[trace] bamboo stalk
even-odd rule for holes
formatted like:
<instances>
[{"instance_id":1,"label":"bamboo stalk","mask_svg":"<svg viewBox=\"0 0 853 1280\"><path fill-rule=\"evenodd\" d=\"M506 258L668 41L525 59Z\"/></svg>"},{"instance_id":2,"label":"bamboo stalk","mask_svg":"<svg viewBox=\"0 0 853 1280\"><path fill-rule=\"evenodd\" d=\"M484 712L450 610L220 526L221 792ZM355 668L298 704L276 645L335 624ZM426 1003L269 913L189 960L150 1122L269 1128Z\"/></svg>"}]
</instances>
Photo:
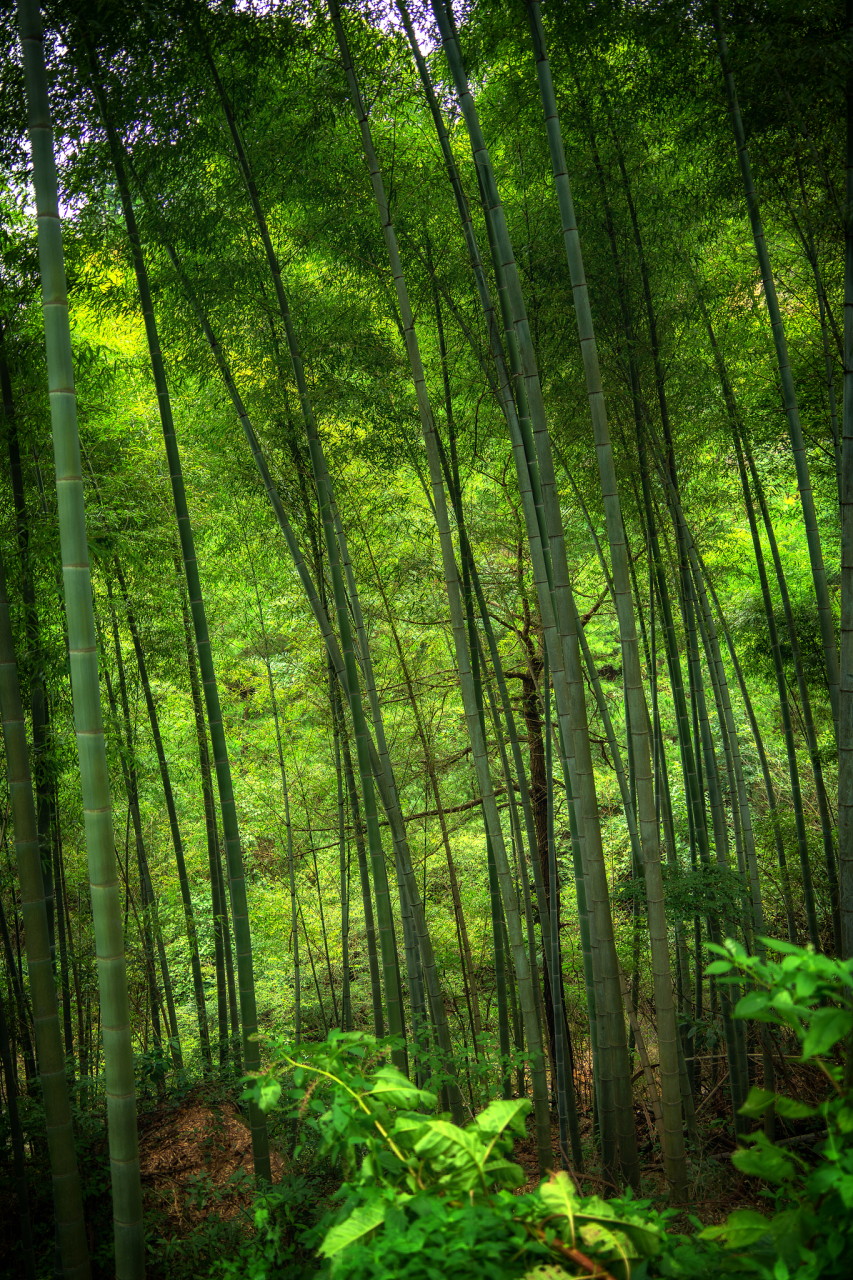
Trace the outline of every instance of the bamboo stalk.
<instances>
[{"instance_id":1,"label":"bamboo stalk","mask_svg":"<svg viewBox=\"0 0 853 1280\"><path fill-rule=\"evenodd\" d=\"M546 1089L535 1003L526 952L504 842L474 696L470 664L465 638L463 612L434 426L411 309L381 175L336 0L331 0L330 11L368 164L374 196L390 262L418 403L428 460L441 547L443 568L451 614L457 665L459 671L469 735L493 849L511 946L513 951L524 1020L525 1035L532 1058L533 1091L540 1161L544 1170L551 1162Z\"/></svg>"},{"instance_id":2,"label":"bamboo stalk","mask_svg":"<svg viewBox=\"0 0 853 1280\"><path fill-rule=\"evenodd\" d=\"M133 1059L109 787L100 698L71 345L55 167L40 16L36 0L18 0L18 21L23 51L37 213L39 253L63 573L72 678L72 694L80 769L105 1045L107 1103L117 1280L134 1280L144 1274L141 1191L136 1130ZM74 1244L65 1274L89 1274L84 1240L78 1239L83 1219L73 1213Z\"/></svg>"},{"instance_id":3,"label":"bamboo stalk","mask_svg":"<svg viewBox=\"0 0 853 1280\"><path fill-rule=\"evenodd\" d=\"M823 647L823 651L837 744L839 736L839 664L834 621L829 594L809 469L784 327L757 195L752 177L751 166L719 3L713 0L711 10L739 165L745 192L751 228L762 279L763 292L772 331L784 406L802 506Z\"/></svg>"},{"instance_id":4,"label":"bamboo stalk","mask_svg":"<svg viewBox=\"0 0 853 1280\"><path fill-rule=\"evenodd\" d=\"M197 558L171 404L148 277L120 144L108 112L105 96L93 71L92 79L110 149L133 262L159 408L204 695L223 822L238 975L243 1056L247 1073L260 1070L260 1057L257 1039L257 1016L251 934L239 826L218 687ZM268 1136L265 1117L253 1100L249 1108L255 1176L268 1183L271 1179Z\"/></svg>"},{"instance_id":5,"label":"bamboo stalk","mask_svg":"<svg viewBox=\"0 0 853 1280\"><path fill-rule=\"evenodd\" d=\"M44 1108L59 1248L63 1269L75 1280L87 1280L90 1274L81 1192L66 1078L66 1068L54 982L35 803L3 562L0 556L0 710L24 924L27 964L42 1101Z\"/></svg>"}]
</instances>

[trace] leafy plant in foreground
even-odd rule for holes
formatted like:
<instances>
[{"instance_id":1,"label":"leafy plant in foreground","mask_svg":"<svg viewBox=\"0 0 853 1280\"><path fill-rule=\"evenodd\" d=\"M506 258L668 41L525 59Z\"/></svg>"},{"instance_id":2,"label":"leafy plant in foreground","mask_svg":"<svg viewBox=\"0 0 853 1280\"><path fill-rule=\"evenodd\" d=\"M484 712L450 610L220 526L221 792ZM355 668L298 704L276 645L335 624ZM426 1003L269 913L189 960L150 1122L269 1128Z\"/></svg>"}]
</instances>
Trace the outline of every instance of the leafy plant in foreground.
<instances>
[{"instance_id":1,"label":"leafy plant in foreground","mask_svg":"<svg viewBox=\"0 0 853 1280\"><path fill-rule=\"evenodd\" d=\"M768 1185L773 1214L738 1208L723 1224L706 1227L691 1215L692 1235L668 1231L677 1209L657 1210L648 1199L581 1197L567 1173L560 1173L523 1195L524 1170L510 1160L513 1138L522 1133L530 1104L523 1099L493 1101L464 1129L435 1111L436 1095L416 1087L381 1056L387 1045L359 1032L332 1032L326 1041L291 1051L283 1042L273 1044L273 1068L250 1086L262 1110L280 1106L298 1131L297 1153L310 1137L319 1144L319 1154L341 1168L346 1179L335 1197L340 1204L316 1226L300 1227L291 1194L282 1219L274 1195L263 1198L256 1212L257 1240L225 1270L232 1279L297 1280L311 1276L334 1276L336 1280L431 1280L452 1274L531 1280L562 1275L705 1280L718 1275L773 1280L834 1280L848 1274L853 1231L853 1099L840 1062L853 1026L853 965L768 939L766 947L783 958L765 962L729 940L710 969L720 983L750 981L751 989L738 1003L735 1015L790 1027L801 1044L801 1062L813 1062L826 1076L831 1095L817 1106L753 1087L742 1112L759 1118L771 1103L783 1120L813 1119L826 1126L826 1139L810 1160L772 1143L759 1130L732 1157L737 1168Z\"/></svg>"},{"instance_id":2,"label":"leafy plant in foreground","mask_svg":"<svg viewBox=\"0 0 853 1280\"><path fill-rule=\"evenodd\" d=\"M723 1226L705 1229L703 1237L724 1239L731 1247L751 1249L752 1272L779 1280L794 1274L801 1280L849 1275L853 1229L853 1094L843 1061L849 1057L849 1038L853 1029L853 960L843 962L786 943L764 940L766 948L783 955L780 961L763 961L729 939L724 947L711 948L723 957L707 968L721 982L735 983L746 976L754 987L736 1005L736 1016L784 1026L792 1030L801 1044L801 1063L811 1062L824 1073L832 1092L819 1106L752 1087L741 1113L759 1117L771 1104L784 1120L818 1119L827 1126L816 1166L786 1147L775 1146L760 1130L752 1135L752 1144L736 1151L732 1158L736 1167L774 1187L775 1211L770 1219L754 1210L736 1210Z\"/></svg>"},{"instance_id":3,"label":"leafy plant in foreground","mask_svg":"<svg viewBox=\"0 0 853 1280\"><path fill-rule=\"evenodd\" d=\"M454 1268L462 1274L502 1277L534 1275L539 1265L570 1271L630 1274L631 1261L651 1257L660 1250L661 1228L657 1221L644 1221L632 1200L606 1202L596 1197L581 1199L566 1173L560 1173L528 1195L513 1194L524 1184L525 1171L509 1159L514 1137L526 1134L524 1121L532 1106L527 1099L494 1100L465 1128L453 1124L446 1114L433 1114L437 1096L414 1085L392 1065L375 1060L386 1045L360 1032L332 1032L326 1042L299 1046L298 1057L283 1044L275 1045L276 1066L252 1086L259 1106L267 1111L288 1097L290 1119L319 1138L319 1154L341 1165L347 1179L336 1196L341 1205L328 1219L317 1249L322 1273L349 1280L380 1276L425 1280ZM282 1278L300 1273L272 1270L263 1273ZM587 1248L601 1261L595 1264L587 1257ZM280 1076L292 1076L286 1088Z\"/></svg>"}]
</instances>

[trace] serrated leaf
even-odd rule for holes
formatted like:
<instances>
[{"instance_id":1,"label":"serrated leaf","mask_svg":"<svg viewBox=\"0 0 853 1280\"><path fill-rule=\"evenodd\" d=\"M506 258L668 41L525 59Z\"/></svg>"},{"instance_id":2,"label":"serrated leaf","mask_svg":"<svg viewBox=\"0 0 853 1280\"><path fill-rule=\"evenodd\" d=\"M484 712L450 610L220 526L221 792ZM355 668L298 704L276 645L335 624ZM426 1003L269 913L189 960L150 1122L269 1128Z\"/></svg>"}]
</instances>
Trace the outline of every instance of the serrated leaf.
<instances>
[{"instance_id":1,"label":"serrated leaf","mask_svg":"<svg viewBox=\"0 0 853 1280\"><path fill-rule=\"evenodd\" d=\"M802 1058L805 1059L826 1054L837 1042L845 1037L853 1027L853 1013L842 1009L825 1008L814 1011L802 1048Z\"/></svg>"},{"instance_id":2,"label":"serrated leaf","mask_svg":"<svg viewBox=\"0 0 853 1280\"><path fill-rule=\"evenodd\" d=\"M508 1127L518 1127L517 1122L531 1110L531 1102L527 1099L513 1099L511 1100L496 1100L491 1102L488 1107L478 1114L475 1120L476 1126L490 1136L499 1135Z\"/></svg>"},{"instance_id":3,"label":"serrated leaf","mask_svg":"<svg viewBox=\"0 0 853 1280\"><path fill-rule=\"evenodd\" d=\"M331 1228L320 1245L318 1252L323 1256L331 1257L372 1231L384 1221L388 1205L385 1200L377 1199L359 1207L343 1222Z\"/></svg>"},{"instance_id":4,"label":"serrated leaf","mask_svg":"<svg viewBox=\"0 0 853 1280\"><path fill-rule=\"evenodd\" d=\"M736 1150L732 1155L732 1161L741 1172L758 1177L770 1182L784 1182L792 1179L796 1171L795 1165L783 1156L781 1152L765 1140L765 1144L759 1144L750 1148Z\"/></svg>"},{"instance_id":5,"label":"serrated leaf","mask_svg":"<svg viewBox=\"0 0 853 1280\"><path fill-rule=\"evenodd\" d=\"M413 1106L419 1103L431 1107L435 1106L437 1100L435 1095L419 1088L410 1082L404 1074L391 1064L378 1069L375 1074L373 1085L366 1095L395 1106Z\"/></svg>"},{"instance_id":6,"label":"serrated leaf","mask_svg":"<svg viewBox=\"0 0 853 1280\"><path fill-rule=\"evenodd\" d=\"M760 991L750 991L739 1000L735 1009L735 1017L754 1019L769 1011L770 999L767 993Z\"/></svg>"},{"instance_id":7,"label":"serrated leaf","mask_svg":"<svg viewBox=\"0 0 853 1280\"><path fill-rule=\"evenodd\" d=\"M703 1230L699 1235L699 1239L723 1239L729 1248L745 1248L755 1243L770 1232L770 1222L756 1210L742 1209L732 1212L723 1224Z\"/></svg>"},{"instance_id":8,"label":"serrated leaf","mask_svg":"<svg viewBox=\"0 0 853 1280\"><path fill-rule=\"evenodd\" d=\"M757 1116L762 1114L770 1104L776 1101L776 1094L753 1086L746 1100L739 1110L740 1115Z\"/></svg>"},{"instance_id":9,"label":"serrated leaf","mask_svg":"<svg viewBox=\"0 0 853 1280\"><path fill-rule=\"evenodd\" d=\"M797 1100L781 1096L776 1099L776 1111L779 1116L786 1119L800 1119L810 1117L818 1114L817 1109Z\"/></svg>"}]
</instances>

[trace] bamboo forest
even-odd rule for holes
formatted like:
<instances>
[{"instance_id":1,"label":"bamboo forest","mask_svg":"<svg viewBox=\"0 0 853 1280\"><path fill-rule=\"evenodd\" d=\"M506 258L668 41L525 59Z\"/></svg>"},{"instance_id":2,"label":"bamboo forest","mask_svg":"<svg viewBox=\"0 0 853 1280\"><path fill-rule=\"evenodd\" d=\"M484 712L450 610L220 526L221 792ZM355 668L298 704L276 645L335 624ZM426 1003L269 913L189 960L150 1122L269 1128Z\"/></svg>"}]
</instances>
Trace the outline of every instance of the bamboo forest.
<instances>
[{"instance_id":1,"label":"bamboo forest","mask_svg":"<svg viewBox=\"0 0 853 1280\"><path fill-rule=\"evenodd\" d=\"M91 0L0 0L0 1275L27 1280L560 1280L845 1280L853 1248L853 0Z\"/></svg>"}]
</instances>

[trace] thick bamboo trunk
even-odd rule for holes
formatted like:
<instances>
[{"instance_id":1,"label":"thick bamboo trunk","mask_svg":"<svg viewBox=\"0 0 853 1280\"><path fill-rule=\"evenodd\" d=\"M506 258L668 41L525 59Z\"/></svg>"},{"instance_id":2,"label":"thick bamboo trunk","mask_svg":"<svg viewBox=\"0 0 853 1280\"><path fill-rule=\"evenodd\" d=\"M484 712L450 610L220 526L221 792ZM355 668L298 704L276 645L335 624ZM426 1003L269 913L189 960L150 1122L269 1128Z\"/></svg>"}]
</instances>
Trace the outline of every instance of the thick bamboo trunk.
<instances>
[{"instance_id":1,"label":"thick bamboo trunk","mask_svg":"<svg viewBox=\"0 0 853 1280\"><path fill-rule=\"evenodd\" d=\"M8 782L24 922L30 995L33 1003L34 1027L42 1103L45 1113L55 1212L62 1266L72 1280L88 1280L90 1270L72 1122L66 1079L66 1068L54 982L35 805L4 569L0 558L0 700Z\"/></svg>"},{"instance_id":2,"label":"thick bamboo trunk","mask_svg":"<svg viewBox=\"0 0 853 1280\"><path fill-rule=\"evenodd\" d=\"M107 1111L115 1233L116 1280L136 1280L144 1275L141 1190L136 1129L133 1053L130 1034L126 974L107 767L101 709L72 356L56 178L40 17L36 0L18 0L18 19L24 60L37 215L39 251L64 586L68 628L75 726L79 756L105 1047ZM74 1246L74 1261L67 1274L89 1274L84 1240ZM73 1231L78 1232L76 1210Z\"/></svg>"}]
</instances>

